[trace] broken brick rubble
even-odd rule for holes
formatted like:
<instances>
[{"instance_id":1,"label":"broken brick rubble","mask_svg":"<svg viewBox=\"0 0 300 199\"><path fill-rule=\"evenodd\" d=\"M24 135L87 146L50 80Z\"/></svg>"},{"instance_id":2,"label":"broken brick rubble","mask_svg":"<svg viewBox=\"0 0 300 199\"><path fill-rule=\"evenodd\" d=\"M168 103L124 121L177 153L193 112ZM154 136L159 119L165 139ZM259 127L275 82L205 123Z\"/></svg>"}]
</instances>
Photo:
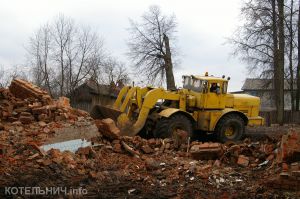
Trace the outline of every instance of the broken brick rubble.
<instances>
[{"instance_id":1,"label":"broken brick rubble","mask_svg":"<svg viewBox=\"0 0 300 199\"><path fill-rule=\"evenodd\" d=\"M113 192L116 198L126 198L130 196L138 198L185 198L191 196L197 198L255 198L275 198L283 198L283 190L296 192L288 192L290 198L297 198L297 191L299 187L300 177L298 153L299 149L298 140L299 131L291 131L285 137L283 136L280 144L279 140L260 140L256 142L247 139L240 143L218 143L191 141L188 146L186 139L186 132L178 130L178 136L182 138L182 142L177 140L156 138L147 139L137 136L132 137L120 136L120 131L111 119L99 120L89 120L89 113L71 108L67 98L62 98L58 100L51 99L50 103L42 97L34 97L40 94L37 88L33 88L30 84L16 81L14 86L11 86L12 92L7 89L0 89L0 183L1 187L14 185L23 186L28 185L28 181L33 186L52 186L57 184L72 187L79 187L84 186L88 191L87 197L111 198L109 194ZM57 128L73 127L66 131L62 130L60 134L66 134L65 138L69 138L81 127L94 122L98 128L94 127L97 133L91 140L91 146L79 147L75 153L65 150L51 149L47 151L41 150L40 145L58 134ZM18 88L26 88L22 96L18 97L14 94ZM0 192L0 198L5 198L5 196Z\"/></svg>"},{"instance_id":2,"label":"broken brick rubble","mask_svg":"<svg viewBox=\"0 0 300 199\"><path fill-rule=\"evenodd\" d=\"M96 120L95 123L101 133L108 138L112 140L117 139L119 138L120 134L120 129L118 128L113 120L109 118L101 120Z\"/></svg>"},{"instance_id":3,"label":"broken brick rubble","mask_svg":"<svg viewBox=\"0 0 300 199\"><path fill-rule=\"evenodd\" d=\"M32 98L37 99L44 103L45 104L51 104L52 100L50 96L49 96L47 92L32 84L26 81L19 79L14 79L9 87L10 92L16 97L22 99Z\"/></svg>"},{"instance_id":4,"label":"broken brick rubble","mask_svg":"<svg viewBox=\"0 0 300 199\"><path fill-rule=\"evenodd\" d=\"M223 153L223 151L222 147L220 143L210 143L206 142L208 143L204 143L196 144L192 145L190 151L191 154L194 159L216 159L220 157Z\"/></svg>"}]
</instances>

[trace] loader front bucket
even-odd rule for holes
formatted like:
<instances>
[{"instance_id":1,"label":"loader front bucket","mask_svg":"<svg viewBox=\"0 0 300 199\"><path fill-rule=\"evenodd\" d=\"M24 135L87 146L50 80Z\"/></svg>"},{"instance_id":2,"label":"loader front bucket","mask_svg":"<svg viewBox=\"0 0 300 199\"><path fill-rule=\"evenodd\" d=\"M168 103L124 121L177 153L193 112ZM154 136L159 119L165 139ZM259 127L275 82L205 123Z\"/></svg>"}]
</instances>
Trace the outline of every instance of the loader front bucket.
<instances>
[{"instance_id":1,"label":"loader front bucket","mask_svg":"<svg viewBox=\"0 0 300 199\"><path fill-rule=\"evenodd\" d=\"M134 136L130 134L135 131L133 131L132 128L132 124L126 114L127 113L122 113L122 112L111 107L99 105L95 105L92 110L90 114L93 119L103 119L110 118L116 122L116 124L121 131L121 135L124 136Z\"/></svg>"},{"instance_id":2,"label":"loader front bucket","mask_svg":"<svg viewBox=\"0 0 300 199\"><path fill-rule=\"evenodd\" d=\"M117 119L122 113L122 112L116 109L106 106L99 105L95 105L92 110L90 116L94 119L103 119L110 118L114 120L115 121L117 121Z\"/></svg>"}]
</instances>

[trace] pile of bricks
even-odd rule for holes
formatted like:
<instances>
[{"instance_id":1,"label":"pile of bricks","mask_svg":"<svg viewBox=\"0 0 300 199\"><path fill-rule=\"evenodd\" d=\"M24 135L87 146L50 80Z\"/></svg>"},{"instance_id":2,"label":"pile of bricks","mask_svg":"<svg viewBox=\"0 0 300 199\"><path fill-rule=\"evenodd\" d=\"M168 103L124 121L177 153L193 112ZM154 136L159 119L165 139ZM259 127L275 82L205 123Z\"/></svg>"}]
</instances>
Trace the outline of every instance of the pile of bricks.
<instances>
[{"instance_id":1,"label":"pile of bricks","mask_svg":"<svg viewBox=\"0 0 300 199\"><path fill-rule=\"evenodd\" d=\"M26 99L30 98L36 100L38 100L44 104L42 105L48 105L53 103L53 101L46 91L43 90L37 86L31 83L24 80L18 79L14 79L9 87L10 92L16 97L22 99Z\"/></svg>"},{"instance_id":2,"label":"pile of bricks","mask_svg":"<svg viewBox=\"0 0 300 199\"><path fill-rule=\"evenodd\" d=\"M1 122L14 122L18 121L25 125L34 122L42 121L44 122L59 121L76 119L79 116L87 116L87 114L83 111L72 109L70 106L68 98L62 97L57 100L53 100L47 93L47 92L32 84L23 80L16 79L12 81L9 89L0 88L0 93L0 128L3 128L3 124Z\"/></svg>"},{"instance_id":3,"label":"pile of bricks","mask_svg":"<svg viewBox=\"0 0 300 199\"><path fill-rule=\"evenodd\" d=\"M300 134L293 129L292 128L288 134L282 136L281 145L278 153L277 160L278 163L283 163L281 162L290 163L300 161Z\"/></svg>"},{"instance_id":4,"label":"pile of bricks","mask_svg":"<svg viewBox=\"0 0 300 199\"><path fill-rule=\"evenodd\" d=\"M279 188L295 190L299 190L300 188L300 133L296 131L293 129L291 129L288 134L282 136L280 148L278 150L276 161L279 166L281 166L281 172L279 176L273 179L268 182L269 185L275 188Z\"/></svg>"}]
</instances>

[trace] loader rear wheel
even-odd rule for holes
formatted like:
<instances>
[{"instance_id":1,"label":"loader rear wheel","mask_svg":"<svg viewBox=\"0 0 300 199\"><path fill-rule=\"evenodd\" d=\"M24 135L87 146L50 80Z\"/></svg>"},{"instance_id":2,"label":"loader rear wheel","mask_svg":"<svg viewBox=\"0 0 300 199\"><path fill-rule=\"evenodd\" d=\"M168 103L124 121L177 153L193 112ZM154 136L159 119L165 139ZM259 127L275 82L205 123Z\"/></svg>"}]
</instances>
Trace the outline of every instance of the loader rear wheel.
<instances>
[{"instance_id":1,"label":"loader rear wheel","mask_svg":"<svg viewBox=\"0 0 300 199\"><path fill-rule=\"evenodd\" d=\"M168 118L161 118L157 123L155 129L153 133L154 137L163 138L172 138L176 140L181 136L186 138L191 137L193 132L192 123L185 115L179 114L175 114ZM188 134L187 135L183 135L180 133L184 133L184 131Z\"/></svg>"},{"instance_id":2,"label":"loader rear wheel","mask_svg":"<svg viewBox=\"0 0 300 199\"><path fill-rule=\"evenodd\" d=\"M221 118L216 127L215 131L217 135L217 137L220 142L233 141L239 141L243 136L245 132L245 123L243 119L238 115L234 114L230 114L226 116L225 116L222 118Z\"/></svg>"}]
</instances>

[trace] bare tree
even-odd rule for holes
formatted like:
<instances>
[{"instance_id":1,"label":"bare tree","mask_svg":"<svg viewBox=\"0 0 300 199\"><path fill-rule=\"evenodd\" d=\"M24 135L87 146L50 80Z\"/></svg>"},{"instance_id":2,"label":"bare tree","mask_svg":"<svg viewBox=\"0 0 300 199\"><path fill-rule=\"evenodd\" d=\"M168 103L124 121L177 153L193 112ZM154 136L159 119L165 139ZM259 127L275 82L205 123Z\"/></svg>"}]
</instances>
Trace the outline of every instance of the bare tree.
<instances>
[{"instance_id":1,"label":"bare tree","mask_svg":"<svg viewBox=\"0 0 300 199\"><path fill-rule=\"evenodd\" d=\"M53 39L54 46L53 48L54 54L53 56L55 60L58 64L58 69L59 67L60 74L58 75L59 79L56 81L60 88L60 96L67 94L63 91L65 91L65 79L66 63L66 50L68 45L71 41L75 31L74 22L71 18L68 18L61 14L60 14L54 22L52 27L52 31L51 31Z\"/></svg>"},{"instance_id":2,"label":"bare tree","mask_svg":"<svg viewBox=\"0 0 300 199\"><path fill-rule=\"evenodd\" d=\"M20 78L26 80L28 80L27 72L25 71L23 67L19 66L13 66L13 67L8 69L4 69L4 67L0 67L0 87L5 87L9 86L10 82L15 78Z\"/></svg>"},{"instance_id":3,"label":"bare tree","mask_svg":"<svg viewBox=\"0 0 300 199\"><path fill-rule=\"evenodd\" d=\"M88 77L89 77L92 72L93 67L99 66L99 64L95 63L95 59L104 59L104 55L100 52L103 47L103 41L94 33L93 33L89 27L82 28L78 30L77 34L75 37L77 42L75 42L71 39L67 46L66 50L67 60L67 73L66 82L67 92L70 93L81 83Z\"/></svg>"},{"instance_id":4,"label":"bare tree","mask_svg":"<svg viewBox=\"0 0 300 199\"><path fill-rule=\"evenodd\" d=\"M99 76L101 71L102 63L106 57L102 39L89 27L85 26L77 26L73 20L60 14L54 21L41 27L30 39L29 46L27 50L29 59L32 66L33 78L35 83L45 88L54 96L68 95L73 92L76 87L88 78ZM96 70L99 73L95 73Z\"/></svg>"},{"instance_id":5,"label":"bare tree","mask_svg":"<svg viewBox=\"0 0 300 199\"><path fill-rule=\"evenodd\" d=\"M257 0L253 1L249 0L244 5L241 11L244 18L247 19L243 25L237 28L235 34L229 41L235 48L234 54L240 56L242 60L248 63L248 67L249 73L256 71L260 74L260 77L265 78L273 78L274 51L273 40L273 12L272 8L271 1L263 1Z\"/></svg>"},{"instance_id":6,"label":"bare tree","mask_svg":"<svg viewBox=\"0 0 300 199\"><path fill-rule=\"evenodd\" d=\"M152 82L158 79L162 80L166 77L167 89L175 89L175 84L173 70L173 64L172 60L174 55L174 49L175 39L174 34L176 30L177 25L175 15L169 16L164 16L158 6L151 6L148 11L142 16L142 20L140 23L130 20L130 31L131 37L128 43L129 49L128 55L134 62L135 66L138 70L138 73L146 76Z\"/></svg>"},{"instance_id":7,"label":"bare tree","mask_svg":"<svg viewBox=\"0 0 300 199\"><path fill-rule=\"evenodd\" d=\"M299 0L298 15L298 19L297 24L298 30L297 34L298 38L298 62L296 72L297 89L296 94L296 110L299 111L300 95L300 0Z\"/></svg>"},{"instance_id":8,"label":"bare tree","mask_svg":"<svg viewBox=\"0 0 300 199\"><path fill-rule=\"evenodd\" d=\"M242 9L242 14L244 15L246 20L244 25L238 28L236 35L229 41L236 46L235 53L240 55L244 61L248 62L250 72L254 70L259 72L261 77L272 79L269 83L273 83L274 87L275 104L277 111L277 122L281 124L283 123L284 100L284 73L285 61L284 63L285 55L285 28L284 21L285 17L283 0L248 0Z\"/></svg>"},{"instance_id":9,"label":"bare tree","mask_svg":"<svg viewBox=\"0 0 300 199\"><path fill-rule=\"evenodd\" d=\"M286 55L288 62L287 71L284 73L286 73L285 77L287 81L289 84L290 95L291 101L291 111L293 112L295 109L295 85L294 87L295 79L296 68L295 65L297 56L295 52L297 51L296 47L297 45L296 38L295 39L297 27L296 18L297 9L296 11L295 9L294 0L290 0L288 3L287 1L285 6L287 11L286 13L285 22L287 31L286 32Z\"/></svg>"},{"instance_id":10,"label":"bare tree","mask_svg":"<svg viewBox=\"0 0 300 199\"><path fill-rule=\"evenodd\" d=\"M45 24L44 26L40 27L40 29L35 33L33 37L30 38L29 47L27 50L32 67L33 78L33 82L39 86L47 90L52 97L52 90L50 77L53 72L49 66L49 62L50 62L49 58L51 47L51 37L50 28L49 24Z\"/></svg>"},{"instance_id":11,"label":"bare tree","mask_svg":"<svg viewBox=\"0 0 300 199\"><path fill-rule=\"evenodd\" d=\"M7 86L6 83L5 78L4 80L5 76L5 71L3 67L4 66L0 66L0 87L6 87Z\"/></svg>"},{"instance_id":12,"label":"bare tree","mask_svg":"<svg viewBox=\"0 0 300 199\"><path fill-rule=\"evenodd\" d=\"M285 16L284 13L284 0L277 0L278 6L278 36L279 40L278 57L278 64L274 70L274 89L276 97L277 118L277 122L281 125L283 125L284 109L284 69L285 49L285 35L284 28L285 30L284 21ZM275 22L272 23L275 24Z\"/></svg>"},{"instance_id":13,"label":"bare tree","mask_svg":"<svg viewBox=\"0 0 300 199\"><path fill-rule=\"evenodd\" d=\"M116 84L120 83L121 82L124 84L128 84L130 80L129 75L127 71L127 69L124 63L116 60L115 58L111 57L106 61L106 62L104 66L104 75L103 79L106 80L106 83L111 84L111 83Z\"/></svg>"}]
</instances>

